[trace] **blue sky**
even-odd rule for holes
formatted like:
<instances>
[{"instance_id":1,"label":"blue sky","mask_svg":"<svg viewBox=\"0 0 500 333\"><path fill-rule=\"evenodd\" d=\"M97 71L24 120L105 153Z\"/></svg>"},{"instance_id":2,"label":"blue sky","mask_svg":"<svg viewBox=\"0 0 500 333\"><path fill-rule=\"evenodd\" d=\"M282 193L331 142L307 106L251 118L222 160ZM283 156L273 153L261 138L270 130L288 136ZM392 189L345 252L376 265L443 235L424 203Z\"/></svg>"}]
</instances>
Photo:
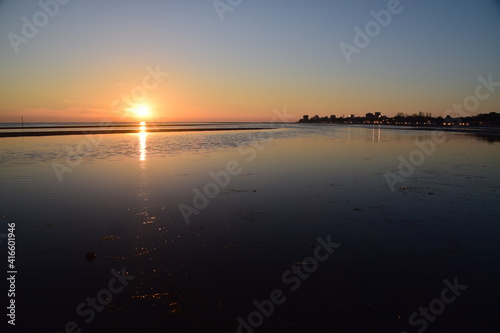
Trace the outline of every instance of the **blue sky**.
<instances>
[{"instance_id":1,"label":"blue sky","mask_svg":"<svg viewBox=\"0 0 500 333\"><path fill-rule=\"evenodd\" d=\"M378 111L391 116L397 113L431 112L438 115L473 93L478 83L477 77L492 74L495 81L500 81L500 1L405 0L400 2L400 13L391 15L391 21L348 63L339 45L343 42L354 45L355 27L363 28L374 19L369 12L387 9L389 1L361 1L351 0L327 1L243 0L220 18L211 0L87 1L72 0L58 9L26 44L19 44L17 54L8 36L10 32L22 37L23 17L33 22L33 15L42 10L37 1L0 0L0 122L16 121L21 114L33 121L86 120L110 117L116 120L128 120L130 114L110 107L112 101L128 94L143 81L147 67L158 67L169 75L142 100L131 100L149 105L151 116L175 121L210 120L270 121L272 109L286 107L292 114L359 114ZM481 103L474 113L500 112L500 91Z\"/></svg>"}]
</instances>

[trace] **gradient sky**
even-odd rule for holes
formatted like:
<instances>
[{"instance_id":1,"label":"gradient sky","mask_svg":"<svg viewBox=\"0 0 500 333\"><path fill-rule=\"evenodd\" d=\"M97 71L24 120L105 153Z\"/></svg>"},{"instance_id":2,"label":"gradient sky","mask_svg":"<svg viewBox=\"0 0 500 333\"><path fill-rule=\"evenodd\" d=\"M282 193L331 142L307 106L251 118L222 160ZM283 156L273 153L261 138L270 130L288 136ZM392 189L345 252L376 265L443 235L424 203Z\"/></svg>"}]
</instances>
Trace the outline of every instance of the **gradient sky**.
<instances>
[{"instance_id":1,"label":"gradient sky","mask_svg":"<svg viewBox=\"0 0 500 333\"><path fill-rule=\"evenodd\" d=\"M113 101L141 88L148 67L170 73L155 88L151 88L143 101L130 99L132 103L140 102L149 106L152 120L173 121L272 121L274 108L287 108L288 112L297 115L363 115L367 112L380 112L391 117L398 113L431 112L435 117L473 93L478 83L477 77L492 74L494 81L500 82L500 0L401 0L402 9L359 54L354 54L348 64L339 45L342 41L354 45L355 25L364 30L365 23L374 20L369 11L386 9L388 1L334 0L244 0L220 19L211 0L72 0L60 7L57 13L15 52L8 37L10 32L22 36L23 16L33 23L33 15L42 10L37 1L0 0L0 122L18 122L22 114L26 122L49 121L97 121L106 118L116 121L133 121L139 118L124 109L130 108L129 102L113 105ZM473 113L500 112L500 86L491 97L481 103Z\"/></svg>"}]
</instances>

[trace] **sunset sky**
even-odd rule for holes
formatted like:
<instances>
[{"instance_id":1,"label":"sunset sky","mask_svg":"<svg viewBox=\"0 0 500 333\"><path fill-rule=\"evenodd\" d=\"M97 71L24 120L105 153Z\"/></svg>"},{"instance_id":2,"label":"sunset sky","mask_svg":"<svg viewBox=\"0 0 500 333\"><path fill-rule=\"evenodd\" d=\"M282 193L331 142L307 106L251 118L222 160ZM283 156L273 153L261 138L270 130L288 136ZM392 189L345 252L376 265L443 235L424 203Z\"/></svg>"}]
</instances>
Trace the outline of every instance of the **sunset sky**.
<instances>
[{"instance_id":1,"label":"sunset sky","mask_svg":"<svg viewBox=\"0 0 500 333\"><path fill-rule=\"evenodd\" d=\"M344 0L244 0L220 16L211 0L84 0L55 5L55 0L42 0L50 13L45 15L38 1L0 0L0 122L19 122L22 115L25 122L51 121L98 121L105 118L117 121L152 120L173 121L272 121L274 108L284 108L296 115L363 115L367 112L380 112L391 117L398 113L430 112L436 117L475 92L479 76L487 77L491 73L495 82L500 82L500 0L401 0L398 14L392 14L390 22L371 38L370 43L351 56L349 64L339 45L344 42L355 46L355 26L362 28L375 18L369 12L388 9L388 1ZM492 96L481 102L475 113L500 112L500 86ZM35 32L27 26L38 22L39 26ZM129 96L128 102L121 96Z\"/></svg>"}]
</instances>

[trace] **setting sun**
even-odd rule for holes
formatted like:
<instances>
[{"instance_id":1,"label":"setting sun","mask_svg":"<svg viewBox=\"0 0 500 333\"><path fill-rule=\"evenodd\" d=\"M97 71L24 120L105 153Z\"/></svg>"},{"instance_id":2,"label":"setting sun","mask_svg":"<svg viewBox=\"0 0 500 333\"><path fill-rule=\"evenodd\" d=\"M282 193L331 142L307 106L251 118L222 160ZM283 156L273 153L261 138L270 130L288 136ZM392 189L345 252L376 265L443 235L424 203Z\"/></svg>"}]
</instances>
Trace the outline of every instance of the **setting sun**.
<instances>
[{"instance_id":1,"label":"setting sun","mask_svg":"<svg viewBox=\"0 0 500 333\"><path fill-rule=\"evenodd\" d=\"M146 117L150 116L150 110L148 106L144 104L139 104L141 105L136 105L135 107L127 109L129 111L133 112L135 116L140 117Z\"/></svg>"}]
</instances>

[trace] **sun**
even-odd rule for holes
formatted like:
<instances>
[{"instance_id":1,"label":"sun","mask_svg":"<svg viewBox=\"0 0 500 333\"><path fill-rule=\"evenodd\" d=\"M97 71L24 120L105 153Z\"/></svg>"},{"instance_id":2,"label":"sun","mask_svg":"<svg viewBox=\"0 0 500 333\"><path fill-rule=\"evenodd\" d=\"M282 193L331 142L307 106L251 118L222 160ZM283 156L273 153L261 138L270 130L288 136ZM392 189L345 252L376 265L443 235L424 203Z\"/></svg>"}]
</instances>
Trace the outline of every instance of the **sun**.
<instances>
[{"instance_id":1,"label":"sun","mask_svg":"<svg viewBox=\"0 0 500 333\"><path fill-rule=\"evenodd\" d=\"M143 118L144 117L148 117L150 114L150 110L147 104L138 104L131 108L127 109L127 110L132 112L136 115L135 116Z\"/></svg>"}]
</instances>

